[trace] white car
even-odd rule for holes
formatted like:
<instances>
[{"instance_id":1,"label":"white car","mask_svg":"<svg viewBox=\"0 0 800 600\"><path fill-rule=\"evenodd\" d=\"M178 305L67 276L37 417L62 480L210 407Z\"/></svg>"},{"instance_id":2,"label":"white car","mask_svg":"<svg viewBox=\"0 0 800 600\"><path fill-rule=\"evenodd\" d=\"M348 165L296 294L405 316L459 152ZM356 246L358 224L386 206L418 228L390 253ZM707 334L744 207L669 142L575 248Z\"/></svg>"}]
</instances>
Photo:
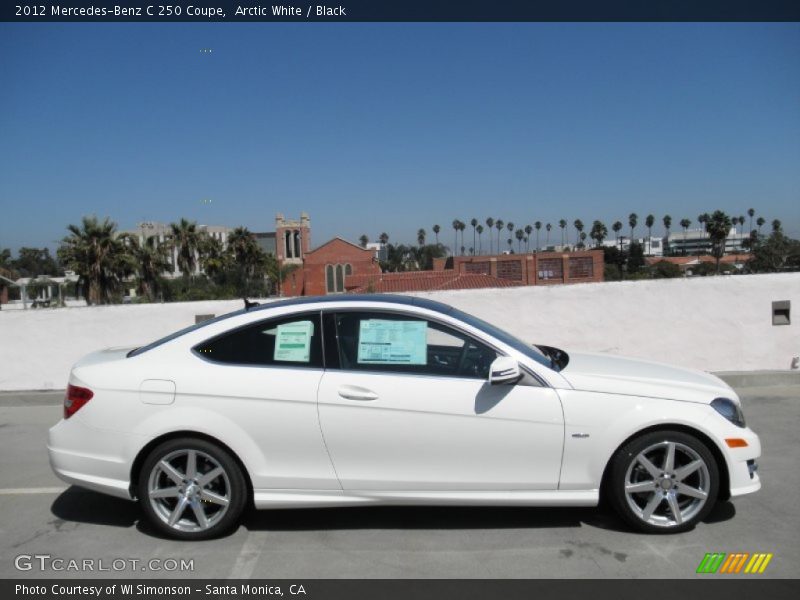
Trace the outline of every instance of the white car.
<instances>
[{"instance_id":1,"label":"white car","mask_svg":"<svg viewBox=\"0 0 800 600\"><path fill-rule=\"evenodd\" d=\"M630 526L651 533L684 531L703 519L716 501L757 491L761 484L756 471L761 449L758 436L745 425L737 393L714 375L641 360L565 352L546 346L532 346L485 322L442 303L401 296L364 295L309 298L276 302L220 316L138 349L109 349L88 355L73 366L65 399L63 419L49 431L48 450L54 472L67 482L126 499L138 499L147 518L161 532L180 539L206 539L233 529L248 504L260 509L381 504L563 506L595 506L604 494Z\"/></svg>"}]
</instances>

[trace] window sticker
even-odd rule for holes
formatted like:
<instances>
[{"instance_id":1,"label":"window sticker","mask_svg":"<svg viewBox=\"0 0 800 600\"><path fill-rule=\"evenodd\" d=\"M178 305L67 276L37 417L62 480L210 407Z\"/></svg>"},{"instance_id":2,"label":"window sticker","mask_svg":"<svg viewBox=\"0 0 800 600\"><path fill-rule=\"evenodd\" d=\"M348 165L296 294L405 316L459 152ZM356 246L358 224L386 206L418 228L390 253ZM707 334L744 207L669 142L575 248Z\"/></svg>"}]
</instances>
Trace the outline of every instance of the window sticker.
<instances>
[{"instance_id":1,"label":"window sticker","mask_svg":"<svg viewBox=\"0 0 800 600\"><path fill-rule=\"evenodd\" d=\"M427 321L400 321L372 319L360 321L359 342L357 362L361 364L396 364L423 365L427 364Z\"/></svg>"},{"instance_id":2,"label":"window sticker","mask_svg":"<svg viewBox=\"0 0 800 600\"><path fill-rule=\"evenodd\" d=\"M277 326L274 356L274 361L297 362L303 362L308 363L310 360L310 347L314 329L313 321L301 321L285 324L281 324Z\"/></svg>"}]
</instances>

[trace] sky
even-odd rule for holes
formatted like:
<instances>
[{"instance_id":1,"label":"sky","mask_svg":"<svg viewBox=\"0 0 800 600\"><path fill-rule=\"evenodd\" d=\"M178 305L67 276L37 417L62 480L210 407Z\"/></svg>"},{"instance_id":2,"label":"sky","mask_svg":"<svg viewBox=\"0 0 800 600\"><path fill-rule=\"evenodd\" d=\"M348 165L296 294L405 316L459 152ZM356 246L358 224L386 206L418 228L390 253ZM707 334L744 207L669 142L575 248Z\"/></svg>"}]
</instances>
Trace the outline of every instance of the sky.
<instances>
[{"instance_id":1,"label":"sky","mask_svg":"<svg viewBox=\"0 0 800 600\"><path fill-rule=\"evenodd\" d=\"M752 207L769 222L778 217L789 234L800 238L800 24L237 24L4 24L0 24L0 247L56 247L69 225L90 214L110 218L127 230L143 220L169 222L184 217L206 224L248 227L252 231L273 231L275 213L297 218L302 210L311 214L313 247L337 235L354 241L363 233L375 240L384 230L394 242L415 243L417 229L442 226L441 241L452 244L452 220L499 218L519 225L581 218L588 228L596 218L610 225L636 211L641 224L650 212L660 225L664 213L678 221L718 209L739 216Z\"/></svg>"}]
</instances>

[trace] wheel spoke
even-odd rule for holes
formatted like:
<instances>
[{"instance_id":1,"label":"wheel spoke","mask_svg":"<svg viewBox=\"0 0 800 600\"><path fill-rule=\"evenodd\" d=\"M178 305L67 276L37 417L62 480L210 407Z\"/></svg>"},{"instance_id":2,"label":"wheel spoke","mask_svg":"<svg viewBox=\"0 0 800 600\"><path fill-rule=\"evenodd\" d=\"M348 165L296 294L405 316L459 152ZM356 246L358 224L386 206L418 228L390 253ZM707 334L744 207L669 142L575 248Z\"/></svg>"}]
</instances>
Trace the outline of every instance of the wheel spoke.
<instances>
[{"instance_id":1,"label":"wheel spoke","mask_svg":"<svg viewBox=\"0 0 800 600\"><path fill-rule=\"evenodd\" d=\"M676 524L681 524L683 520L681 511L676 498L674 494L669 494L667 497L667 501Z\"/></svg>"},{"instance_id":2,"label":"wheel spoke","mask_svg":"<svg viewBox=\"0 0 800 600\"><path fill-rule=\"evenodd\" d=\"M169 526L174 526L179 520L189 502L185 496L181 496L179 499L175 508L170 515L168 522Z\"/></svg>"},{"instance_id":3,"label":"wheel spoke","mask_svg":"<svg viewBox=\"0 0 800 600\"><path fill-rule=\"evenodd\" d=\"M150 491L148 496L151 498L172 498L180 496L179 487L169 487L167 488L162 488Z\"/></svg>"},{"instance_id":4,"label":"wheel spoke","mask_svg":"<svg viewBox=\"0 0 800 600\"><path fill-rule=\"evenodd\" d=\"M228 498L227 498L209 490L203 489L200 494L201 499L223 506L227 506L229 502Z\"/></svg>"},{"instance_id":5,"label":"wheel spoke","mask_svg":"<svg viewBox=\"0 0 800 600\"><path fill-rule=\"evenodd\" d=\"M674 442L667 442L667 446L665 455L664 464L663 470L668 473L673 471L674 467L676 446Z\"/></svg>"},{"instance_id":6,"label":"wheel spoke","mask_svg":"<svg viewBox=\"0 0 800 600\"><path fill-rule=\"evenodd\" d=\"M652 497L645 507L643 511L643 518L645 521L649 521L653 513L657 507L662 503L663 497L660 493L654 493Z\"/></svg>"},{"instance_id":7,"label":"wheel spoke","mask_svg":"<svg viewBox=\"0 0 800 600\"><path fill-rule=\"evenodd\" d=\"M223 474L223 469L220 467L216 467L210 471L197 477L197 481L199 486L203 487L207 485L211 482L217 477Z\"/></svg>"},{"instance_id":8,"label":"wheel spoke","mask_svg":"<svg viewBox=\"0 0 800 600\"><path fill-rule=\"evenodd\" d=\"M201 502L197 500L193 500L191 503L191 507L194 513L197 520L198 525L203 529L208 528L208 520L206 516Z\"/></svg>"},{"instance_id":9,"label":"wheel spoke","mask_svg":"<svg viewBox=\"0 0 800 600\"><path fill-rule=\"evenodd\" d=\"M648 472L654 479L659 477L660 473L659 469L642 453L637 457L637 460Z\"/></svg>"},{"instance_id":10,"label":"wheel spoke","mask_svg":"<svg viewBox=\"0 0 800 600\"><path fill-rule=\"evenodd\" d=\"M688 464L675 470L675 479L678 481L683 481L687 477L701 468L704 464L702 460L696 460Z\"/></svg>"},{"instance_id":11,"label":"wheel spoke","mask_svg":"<svg viewBox=\"0 0 800 600\"><path fill-rule=\"evenodd\" d=\"M625 491L630 494L635 493L651 492L654 490L655 482L656 481L650 480L646 481L634 483L630 483L625 486Z\"/></svg>"},{"instance_id":12,"label":"wheel spoke","mask_svg":"<svg viewBox=\"0 0 800 600\"><path fill-rule=\"evenodd\" d=\"M187 454L187 460L186 475L187 479L194 479L197 473L197 454L195 450L189 450Z\"/></svg>"},{"instance_id":13,"label":"wheel spoke","mask_svg":"<svg viewBox=\"0 0 800 600\"><path fill-rule=\"evenodd\" d=\"M707 500L707 494L705 491L682 484L678 485L676 483L675 488L676 493L698 499L703 500Z\"/></svg>"},{"instance_id":14,"label":"wheel spoke","mask_svg":"<svg viewBox=\"0 0 800 600\"><path fill-rule=\"evenodd\" d=\"M159 461L159 466L164 473L177 484L182 484L184 479L184 475L180 472L168 462L164 460Z\"/></svg>"}]
</instances>

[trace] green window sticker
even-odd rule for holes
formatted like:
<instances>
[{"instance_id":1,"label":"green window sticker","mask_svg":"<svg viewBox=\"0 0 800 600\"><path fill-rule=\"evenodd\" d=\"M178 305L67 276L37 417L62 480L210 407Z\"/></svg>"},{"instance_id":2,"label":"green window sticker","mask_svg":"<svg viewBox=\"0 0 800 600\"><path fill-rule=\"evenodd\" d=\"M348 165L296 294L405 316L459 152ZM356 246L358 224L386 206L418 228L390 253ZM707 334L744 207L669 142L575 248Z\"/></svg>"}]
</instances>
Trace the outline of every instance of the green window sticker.
<instances>
[{"instance_id":1,"label":"green window sticker","mask_svg":"<svg viewBox=\"0 0 800 600\"><path fill-rule=\"evenodd\" d=\"M427 321L401 321L372 319L360 321L359 341L357 362L361 364L394 364L423 365L427 364Z\"/></svg>"},{"instance_id":2,"label":"green window sticker","mask_svg":"<svg viewBox=\"0 0 800 600\"><path fill-rule=\"evenodd\" d=\"M310 352L311 340L314 330L313 322L309 321L300 321L292 323L282 324L277 326L274 353L274 360L288 362L303 362L308 363L310 360Z\"/></svg>"}]
</instances>

